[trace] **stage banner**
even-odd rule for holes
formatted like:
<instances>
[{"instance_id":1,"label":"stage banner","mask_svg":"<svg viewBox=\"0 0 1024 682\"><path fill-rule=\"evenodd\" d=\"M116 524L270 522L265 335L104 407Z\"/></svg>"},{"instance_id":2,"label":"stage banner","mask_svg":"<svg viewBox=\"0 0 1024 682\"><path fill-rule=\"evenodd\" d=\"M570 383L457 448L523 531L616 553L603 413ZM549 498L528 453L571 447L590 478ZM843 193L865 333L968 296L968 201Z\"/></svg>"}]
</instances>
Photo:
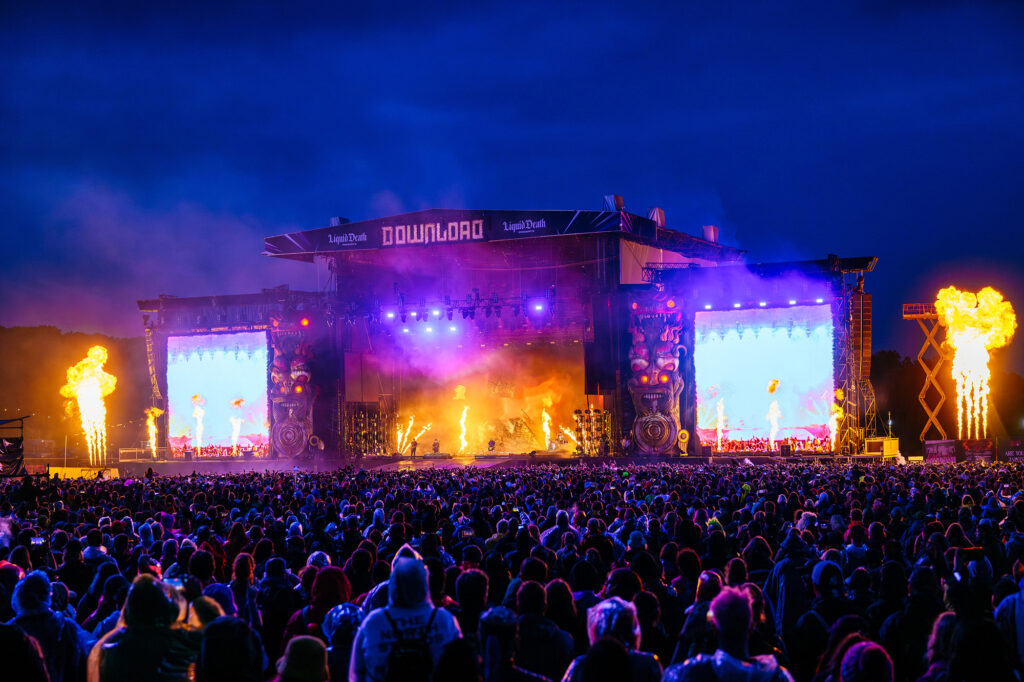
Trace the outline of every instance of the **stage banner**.
<instances>
[{"instance_id":1,"label":"stage banner","mask_svg":"<svg viewBox=\"0 0 1024 682\"><path fill-rule=\"evenodd\" d=\"M618 232L654 239L657 225L649 219L623 212L593 211L478 211L459 209L431 209L385 218L351 223L265 238L265 254L276 256L305 256L328 252L398 248L446 244L497 241L526 238L613 232Z\"/></svg>"},{"instance_id":2,"label":"stage banner","mask_svg":"<svg viewBox=\"0 0 1024 682\"><path fill-rule=\"evenodd\" d=\"M963 454L963 461L968 462L991 462L996 451L995 444L993 439L981 439L979 440L967 440L961 441L961 445Z\"/></svg>"},{"instance_id":3,"label":"stage banner","mask_svg":"<svg viewBox=\"0 0 1024 682\"><path fill-rule=\"evenodd\" d=\"M998 440L998 449L1001 461L1016 462L1024 462L1024 439L1018 438L1002 438Z\"/></svg>"},{"instance_id":4,"label":"stage banner","mask_svg":"<svg viewBox=\"0 0 1024 682\"><path fill-rule=\"evenodd\" d=\"M958 441L950 440L940 440L938 441L925 441L924 446L924 461L927 463L954 463L958 461Z\"/></svg>"}]
</instances>

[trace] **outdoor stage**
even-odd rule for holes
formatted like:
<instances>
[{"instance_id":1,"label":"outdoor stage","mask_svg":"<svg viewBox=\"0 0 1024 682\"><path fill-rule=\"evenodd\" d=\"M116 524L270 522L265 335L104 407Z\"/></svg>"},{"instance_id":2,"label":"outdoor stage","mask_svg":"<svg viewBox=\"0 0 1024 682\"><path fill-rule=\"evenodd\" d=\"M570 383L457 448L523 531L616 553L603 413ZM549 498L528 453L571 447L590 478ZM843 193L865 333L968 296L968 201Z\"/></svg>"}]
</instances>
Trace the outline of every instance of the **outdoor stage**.
<instances>
[{"instance_id":1,"label":"outdoor stage","mask_svg":"<svg viewBox=\"0 0 1024 682\"><path fill-rule=\"evenodd\" d=\"M608 197L602 211L485 211L437 209L352 223L337 219L330 226L266 238L265 253L276 258L326 262L332 278L324 292L298 292L280 288L249 295L159 299L139 302L145 327L157 442L147 447L175 455L159 467L179 472L206 465L218 470L291 469L293 460L382 466L415 452L485 453L488 449L539 454L492 461L660 461L699 462L761 459L735 450L816 457L865 452L867 438L874 435L874 401L870 383L870 297L863 291L863 273L873 270L875 258L838 258L777 264L743 264L740 250L720 244L713 225L699 238L668 228L659 208L643 216L625 212L621 197ZM490 459L464 455L450 461L428 459L432 466L491 466ZM205 464L198 453L238 456L236 460Z\"/></svg>"}]
</instances>

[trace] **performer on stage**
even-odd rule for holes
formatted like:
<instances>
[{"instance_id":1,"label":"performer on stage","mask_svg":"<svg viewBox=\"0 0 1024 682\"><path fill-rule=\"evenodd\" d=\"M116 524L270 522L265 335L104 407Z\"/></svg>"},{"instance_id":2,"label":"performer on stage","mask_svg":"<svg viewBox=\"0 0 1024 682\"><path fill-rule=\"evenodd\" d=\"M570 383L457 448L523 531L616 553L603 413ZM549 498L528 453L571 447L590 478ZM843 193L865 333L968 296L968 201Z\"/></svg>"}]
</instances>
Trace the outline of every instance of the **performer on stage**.
<instances>
[{"instance_id":1,"label":"performer on stage","mask_svg":"<svg viewBox=\"0 0 1024 682\"><path fill-rule=\"evenodd\" d=\"M439 446L440 448L439 440L435 437L432 444L432 451L435 455L439 453Z\"/></svg>"},{"instance_id":2,"label":"performer on stage","mask_svg":"<svg viewBox=\"0 0 1024 682\"><path fill-rule=\"evenodd\" d=\"M493 438L489 440L488 445L488 452L492 454L495 450L495 446L496 444Z\"/></svg>"},{"instance_id":3,"label":"performer on stage","mask_svg":"<svg viewBox=\"0 0 1024 682\"><path fill-rule=\"evenodd\" d=\"M411 441L410 448L411 457L415 459L418 444L416 440L415 439Z\"/></svg>"}]
</instances>

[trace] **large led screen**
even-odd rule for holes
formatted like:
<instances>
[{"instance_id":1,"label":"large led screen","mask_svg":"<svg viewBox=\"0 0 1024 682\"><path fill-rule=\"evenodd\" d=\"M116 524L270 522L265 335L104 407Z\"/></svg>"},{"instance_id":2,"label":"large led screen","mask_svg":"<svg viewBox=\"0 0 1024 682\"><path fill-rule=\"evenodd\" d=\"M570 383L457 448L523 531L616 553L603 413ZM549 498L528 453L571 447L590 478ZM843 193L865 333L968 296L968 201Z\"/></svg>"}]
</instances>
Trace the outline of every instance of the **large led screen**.
<instances>
[{"instance_id":1,"label":"large led screen","mask_svg":"<svg viewBox=\"0 0 1024 682\"><path fill-rule=\"evenodd\" d=\"M175 451L187 448L198 450L204 455L237 453L237 449L264 448L268 442L267 381L268 342L265 332L173 336L168 338L167 377L168 396L169 440Z\"/></svg>"},{"instance_id":2,"label":"large led screen","mask_svg":"<svg viewBox=\"0 0 1024 682\"><path fill-rule=\"evenodd\" d=\"M788 441L797 449L808 447L824 448L831 437L830 422L834 400L833 329L830 306L813 305L699 312L695 316L695 355L698 435L703 443L715 445L719 450L742 450L765 449L769 441L778 449L778 443Z\"/></svg>"}]
</instances>

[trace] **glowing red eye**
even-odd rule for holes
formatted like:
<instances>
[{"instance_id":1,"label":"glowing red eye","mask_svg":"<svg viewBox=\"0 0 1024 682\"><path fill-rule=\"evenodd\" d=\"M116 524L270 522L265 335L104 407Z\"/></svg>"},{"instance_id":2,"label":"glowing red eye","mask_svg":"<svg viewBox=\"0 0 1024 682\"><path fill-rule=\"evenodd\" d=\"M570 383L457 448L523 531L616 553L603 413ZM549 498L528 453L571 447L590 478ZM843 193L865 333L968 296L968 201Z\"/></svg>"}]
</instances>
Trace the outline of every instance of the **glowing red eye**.
<instances>
[{"instance_id":1,"label":"glowing red eye","mask_svg":"<svg viewBox=\"0 0 1024 682\"><path fill-rule=\"evenodd\" d=\"M295 387L295 392L297 393L301 393L302 391L302 386L300 385Z\"/></svg>"},{"instance_id":2,"label":"glowing red eye","mask_svg":"<svg viewBox=\"0 0 1024 682\"><path fill-rule=\"evenodd\" d=\"M648 383L649 379L647 375L642 375L640 378L640 382L645 384Z\"/></svg>"},{"instance_id":3,"label":"glowing red eye","mask_svg":"<svg viewBox=\"0 0 1024 682\"><path fill-rule=\"evenodd\" d=\"M664 373L663 373L659 375L659 379L660 383L664 384L669 382L669 375Z\"/></svg>"},{"instance_id":4,"label":"glowing red eye","mask_svg":"<svg viewBox=\"0 0 1024 682\"><path fill-rule=\"evenodd\" d=\"M667 303L667 307L671 309L675 307L676 306L676 302L675 301L670 299Z\"/></svg>"}]
</instances>

